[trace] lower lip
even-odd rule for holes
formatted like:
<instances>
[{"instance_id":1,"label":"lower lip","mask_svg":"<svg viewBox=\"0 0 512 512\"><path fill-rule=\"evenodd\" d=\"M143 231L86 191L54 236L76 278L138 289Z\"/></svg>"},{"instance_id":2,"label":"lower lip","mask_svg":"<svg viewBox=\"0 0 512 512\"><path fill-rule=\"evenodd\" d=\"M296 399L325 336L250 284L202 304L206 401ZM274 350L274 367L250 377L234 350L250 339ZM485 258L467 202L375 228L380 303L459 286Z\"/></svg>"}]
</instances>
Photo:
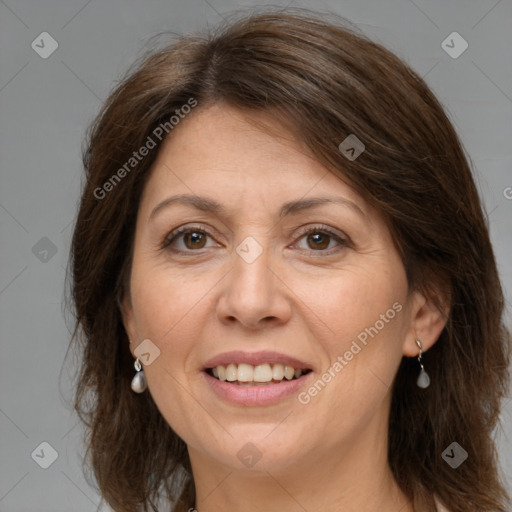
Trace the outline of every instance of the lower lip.
<instances>
[{"instance_id":1,"label":"lower lip","mask_svg":"<svg viewBox=\"0 0 512 512\"><path fill-rule=\"evenodd\" d=\"M243 386L226 381L222 381L212 376L205 372L202 372L208 384L218 397L233 404L244 406L262 406L274 404L292 395L297 395L299 391L305 384L312 372L295 379L278 383L265 385Z\"/></svg>"}]
</instances>

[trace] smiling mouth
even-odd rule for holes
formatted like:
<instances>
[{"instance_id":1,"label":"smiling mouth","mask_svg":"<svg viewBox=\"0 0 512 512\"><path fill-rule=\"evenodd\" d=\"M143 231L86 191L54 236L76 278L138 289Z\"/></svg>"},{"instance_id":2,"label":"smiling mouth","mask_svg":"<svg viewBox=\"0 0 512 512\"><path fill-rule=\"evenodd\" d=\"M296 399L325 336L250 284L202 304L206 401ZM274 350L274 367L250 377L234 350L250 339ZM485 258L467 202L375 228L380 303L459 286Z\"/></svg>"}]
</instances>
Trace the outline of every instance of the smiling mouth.
<instances>
[{"instance_id":1,"label":"smiling mouth","mask_svg":"<svg viewBox=\"0 0 512 512\"><path fill-rule=\"evenodd\" d=\"M302 369L277 363L275 364L266 363L255 366L244 363L237 364L233 363L225 366L221 365L211 368L206 369L206 373L217 380L226 381L232 384L242 386L256 386L276 384L284 382L298 379L312 371L306 368Z\"/></svg>"}]
</instances>

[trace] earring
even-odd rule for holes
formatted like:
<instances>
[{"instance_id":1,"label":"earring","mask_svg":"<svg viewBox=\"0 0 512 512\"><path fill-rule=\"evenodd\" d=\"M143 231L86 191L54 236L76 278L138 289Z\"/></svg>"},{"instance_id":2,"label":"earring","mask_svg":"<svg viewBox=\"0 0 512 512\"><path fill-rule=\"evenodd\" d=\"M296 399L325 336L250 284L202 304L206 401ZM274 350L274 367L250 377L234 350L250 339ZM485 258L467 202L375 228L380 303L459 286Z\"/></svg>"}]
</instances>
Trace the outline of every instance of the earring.
<instances>
[{"instance_id":1,"label":"earring","mask_svg":"<svg viewBox=\"0 0 512 512\"><path fill-rule=\"evenodd\" d=\"M134 362L134 366L136 373L131 382L131 389L136 393L143 393L147 388L147 383L145 374L142 368L142 365L138 357Z\"/></svg>"},{"instance_id":2,"label":"earring","mask_svg":"<svg viewBox=\"0 0 512 512\"><path fill-rule=\"evenodd\" d=\"M427 372L426 372L422 363L422 344L420 340L416 338L416 343L419 348L418 362L420 366L420 372L416 382L418 387L425 389L425 388L429 387L430 383L430 378Z\"/></svg>"}]
</instances>

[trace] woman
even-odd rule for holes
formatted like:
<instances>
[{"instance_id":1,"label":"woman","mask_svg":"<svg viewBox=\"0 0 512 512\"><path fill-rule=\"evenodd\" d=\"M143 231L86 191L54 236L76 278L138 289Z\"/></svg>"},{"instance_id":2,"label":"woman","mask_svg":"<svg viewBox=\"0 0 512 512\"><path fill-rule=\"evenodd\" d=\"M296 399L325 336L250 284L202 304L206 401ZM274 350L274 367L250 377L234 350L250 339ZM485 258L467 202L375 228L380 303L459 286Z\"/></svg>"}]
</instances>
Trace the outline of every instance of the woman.
<instances>
[{"instance_id":1,"label":"woman","mask_svg":"<svg viewBox=\"0 0 512 512\"><path fill-rule=\"evenodd\" d=\"M206 37L185 37L144 59L110 96L92 128L84 160L87 176L73 239L73 294L77 315L77 340L84 353L75 406L89 427L88 454L101 494L114 510L282 511L505 511L509 501L498 475L492 433L507 386L510 337L502 322L503 297L481 205L461 144L442 108L421 78L387 50L360 35L305 11L256 14L235 22Z\"/></svg>"}]
</instances>

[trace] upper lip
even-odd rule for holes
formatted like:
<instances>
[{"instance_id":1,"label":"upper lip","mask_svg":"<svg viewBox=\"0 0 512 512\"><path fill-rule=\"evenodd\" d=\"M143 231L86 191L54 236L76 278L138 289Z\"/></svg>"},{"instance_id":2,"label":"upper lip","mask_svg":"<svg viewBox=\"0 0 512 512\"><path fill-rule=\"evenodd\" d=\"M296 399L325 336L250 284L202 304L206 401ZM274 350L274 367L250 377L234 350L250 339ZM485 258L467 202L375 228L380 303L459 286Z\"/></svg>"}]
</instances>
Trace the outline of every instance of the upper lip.
<instances>
[{"instance_id":1,"label":"upper lip","mask_svg":"<svg viewBox=\"0 0 512 512\"><path fill-rule=\"evenodd\" d=\"M311 369L311 366L304 362L296 358L280 353L273 351L248 352L244 351L231 351L216 355L204 363L204 370L214 368L221 365L225 366L232 363L235 364L245 363L254 366L266 363L271 364L281 364L292 367L295 369Z\"/></svg>"}]
</instances>

